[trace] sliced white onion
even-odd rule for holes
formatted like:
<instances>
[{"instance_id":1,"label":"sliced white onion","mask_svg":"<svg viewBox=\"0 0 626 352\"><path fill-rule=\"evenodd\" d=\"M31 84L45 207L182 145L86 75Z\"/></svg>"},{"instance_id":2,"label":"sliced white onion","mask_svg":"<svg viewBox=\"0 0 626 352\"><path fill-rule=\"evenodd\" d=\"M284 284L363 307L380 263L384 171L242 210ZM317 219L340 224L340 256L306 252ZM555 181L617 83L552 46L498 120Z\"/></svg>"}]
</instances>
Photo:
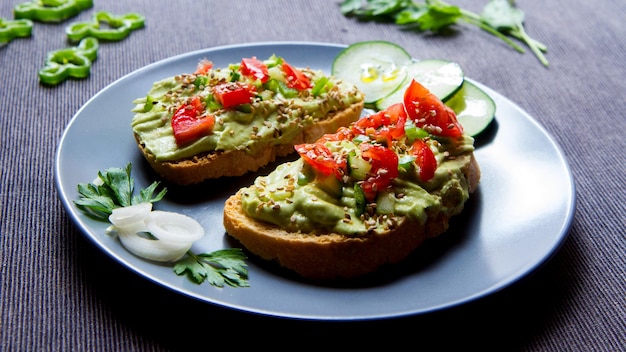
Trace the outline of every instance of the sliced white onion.
<instances>
[{"instance_id":1,"label":"sliced white onion","mask_svg":"<svg viewBox=\"0 0 626 352\"><path fill-rule=\"evenodd\" d=\"M135 205L123 207L116 208L112 210L112 213L109 217L109 221L117 228L121 231L131 226L135 228L138 223L144 223L146 219L150 215L152 208L152 203L146 202Z\"/></svg>"},{"instance_id":2,"label":"sliced white onion","mask_svg":"<svg viewBox=\"0 0 626 352\"><path fill-rule=\"evenodd\" d=\"M203 237L204 235L204 230L198 222L192 218L183 214L173 212L159 211L152 211L146 221L148 231L161 241L182 242L189 242L191 243Z\"/></svg>"},{"instance_id":3,"label":"sliced white onion","mask_svg":"<svg viewBox=\"0 0 626 352\"><path fill-rule=\"evenodd\" d=\"M204 229L197 221L185 215L173 212L159 211L152 211L152 203L147 202L135 205L113 209L109 219L123 246L132 253L146 259L162 262L175 261L183 257L191 247L193 243L204 236ZM156 239L148 238L140 233L149 231Z\"/></svg>"},{"instance_id":4,"label":"sliced white onion","mask_svg":"<svg viewBox=\"0 0 626 352\"><path fill-rule=\"evenodd\" d=\"M183 257L187 251L191 248L192 242L170 242L158 240L154 240L143 237L133 232L119 232L118 236L123 246L132 253L143 258L160 262L166 262L175 261Z\"/></svg>"}]
</instances>

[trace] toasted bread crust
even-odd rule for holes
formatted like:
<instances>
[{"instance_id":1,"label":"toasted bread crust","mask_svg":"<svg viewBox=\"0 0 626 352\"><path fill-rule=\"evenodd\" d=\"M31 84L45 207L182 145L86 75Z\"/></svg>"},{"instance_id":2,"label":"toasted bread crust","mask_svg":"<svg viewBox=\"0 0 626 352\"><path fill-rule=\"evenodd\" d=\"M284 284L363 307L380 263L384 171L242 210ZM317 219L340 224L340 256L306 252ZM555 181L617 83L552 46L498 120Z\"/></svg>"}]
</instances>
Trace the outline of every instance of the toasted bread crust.
<instances>
[{"instance_id":1,"label":"toasted bread crust","mask_svg":"<svg viewBox=\"0 0 626 352\"><path fill-rule=\"evenodd\" d=\"M341 126L346 126L359 118L364 105L363 102L358 102L307 127L290 144L278 145L260 150L258 154L250 154L243 150L218 151L194 156L190 158L174 161L157 161L155 157L141 142L136 133L135 136L139 149L153 169L164 179L172 183L180 185L187 185L199 183L206 180L227 176L240 176L246 173L255 171L283 156L289 155L294 152L293 146L297 144L314 142L324 134L334 132Z\"/></svg>"},{"instance_id":2,"label":"toasted bread crust","mask_svg":"<svg viewBox=\"0 0 626 352\"><path fill-rule=\"evenodd\" d=\"M328 280L353 278L374 272L383 265L397 263L404 259L425 240L439 235L447 230L450 216L445 214L431 214L424 225L408 218L402 218L395 229L381 234L369 234L357 237L351 237L335 233L322 234L302 233L294 233L283 230L273 225L248 217L243 211L241 200L242 189L227 199L224 209L224 226L228 234L236 239L252 253L266 260L274 261L308 279L319 280ZM473 155L464 171L469 184L469 189L472 193L476 188L480 178L480 170Z\"/></svg>"}]
</instances>

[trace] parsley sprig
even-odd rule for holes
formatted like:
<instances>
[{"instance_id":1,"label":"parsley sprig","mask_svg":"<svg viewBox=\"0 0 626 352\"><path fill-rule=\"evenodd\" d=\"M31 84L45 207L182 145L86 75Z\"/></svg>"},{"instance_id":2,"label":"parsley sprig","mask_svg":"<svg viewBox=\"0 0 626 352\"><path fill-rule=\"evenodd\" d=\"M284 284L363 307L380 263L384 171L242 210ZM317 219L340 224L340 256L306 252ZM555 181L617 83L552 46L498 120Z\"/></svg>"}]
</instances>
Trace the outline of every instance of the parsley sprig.
<instances>
[{"instance_id":1,"label":"parsley sprig","mask_svg":"<svg viewBox=\"0 0 626 352\"><path fill-rule=\"evenodd\" d=\"M133 195L134 189L134 180L130 177L132 166L129 162L125 169L119 168L110 168L104 171L99 171L97 180L92 183L82 183L78 185L78 192L81 197L73 202L77 207L89 215L99 220L108 221L108 218L114 208L123 207L146 202L156 202L162 199L167 191L164 187L157 195L153 195L159 185L159 182L154 182L145 189L140 190L139 195Z\"/></svg>"},{"instance_id":2,"label":"parsley sprig","mask_svg":"<svg viewBox=\"0 0 626 352\"><path fill-rule=\"evenodd\" d=\"M199 284L206 281L215 286L222 287L226 284L235 287L249 287L247 279L248 273L244 260L247 258L240 249L233 248L214 251L210 253L194 254L189 252L187 256L175 263L174 268L174 272L179 275L187 274L190 279Z\"/></svg>"},{"instance_id":3,"label":"parsley sprig","mask_svg":"<svg viewBox=\"0 0 626 352\"><path fill-rule=\"evenodd\" d=\"M345 16L354 17L363 21L371 21L392 22L409 30L438 32L462 21L480 28L500 39L520 53L525 53L524 49L510 38L521 41L531 50L543 65L547 67L549 63L543 54L548 50L545 45L527 34L524 27L524 12L516 7L513 0L490 0L483 9L481 15L440 0L426 0L421 2L410 0L344 0L341 4L341 11Z\"/></svg>"},{"instance_id":4,"label":"parsley sprig","mask_svg":"<svg viewBox=\"0 0 626 352\"><path fill-rule=\"evenodd\" d=\"M125 168L112 168L98 172L98 177L93 183L81 183L77 187L80 198L74 201L77 208L95 219L109 222L108 218L113 209L148 202L156 203L165 196L167 189L163 188L155 194L160 183L155 181L146 188L139 190L139 194L134 194L134 180L131 176L132 166L129 162ZM238 248L232 248L198 254L188 251L186 256L174 263L173 270L178 275L186 274L193 282L200 284L206 281L217 287L228 285L234 287L249 287L248 274L245 254Z\"/></svg>"}]
</instances>

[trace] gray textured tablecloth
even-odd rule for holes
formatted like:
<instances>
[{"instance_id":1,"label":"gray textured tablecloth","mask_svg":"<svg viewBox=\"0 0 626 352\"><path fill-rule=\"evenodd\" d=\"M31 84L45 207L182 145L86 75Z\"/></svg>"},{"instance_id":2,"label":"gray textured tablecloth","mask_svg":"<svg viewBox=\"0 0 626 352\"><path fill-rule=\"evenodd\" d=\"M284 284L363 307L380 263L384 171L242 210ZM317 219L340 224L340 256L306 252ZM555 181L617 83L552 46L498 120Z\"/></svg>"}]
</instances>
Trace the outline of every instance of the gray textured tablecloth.
<instances>
[{"instance_id":1,"label":"gray textured tablecloth","mask_svg":"<svg viewBox=\"0 0 626 352\"><path fill-rule=\"evenodd\" d=\"M220 1L164 0L94 1L94 7L61 24L35 24L31 38L15 39L0 49L0 106L2 145L0 168L0 254L0 351L128 351L203 350L257 347L272 349L349 347L405 345L415 349L440 350L561 351L626 351L625 168L626 52L626 3L622 0L518 1L518 7L526 12L526 31L548 45L549 68L544 68L530 52L521 55L484 32L464 24L445 36L407 32L389 24L359 22L341 15L338 0L312 1ZM148 64L191 51L223 45L269 41L310 41L345 44L376 39L395 41L417 58L437 57L459 62L469 77L496 90L524 109L552 134L566 156L575 180L577 204L569 236L555 256L545 265L521 281L485 298L443 311L399 319L334 323L286 320L236 312L196 301L161 287L124 268L94 247L72 223L59 199L54 182L55 151L65 127L82 105L113 81ZM119 14L134 11L146 15L146 26L120 42L102 44L89 79L69 81L52 88L41 86L36 77L47 52L67 46L64 29L69 22L88 19L98 9ZM13 7L21 1L3 0L0 4L0 17L11 20ZM479 12L485 1L452 2Z\"/></svg>"}]
</instances>

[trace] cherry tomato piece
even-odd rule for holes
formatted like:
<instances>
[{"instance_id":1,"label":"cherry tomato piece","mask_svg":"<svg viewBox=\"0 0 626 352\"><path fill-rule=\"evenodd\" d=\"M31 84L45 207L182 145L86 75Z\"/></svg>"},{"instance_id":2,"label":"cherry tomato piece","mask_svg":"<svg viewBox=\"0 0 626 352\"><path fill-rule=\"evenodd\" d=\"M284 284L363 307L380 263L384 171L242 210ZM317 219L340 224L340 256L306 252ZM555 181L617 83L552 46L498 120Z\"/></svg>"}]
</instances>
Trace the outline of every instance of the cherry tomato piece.
<instances>
[{"instance_id":1,"label":"cherry tomato piece","mask_svg":"<svg viewBox=\"0 0 626 352\"><path fill-rule=\"evenodd\" d=\"M312 143L310 144L301 144L293 146L295 149L303 159L307 163L323 175L327 176L334 174L337 179L341 179L346 174L347 168L347 159L344 157L335 157L331 151L327 147L320 143Z\"/></svg>"},{"instance_id":2,"label":"cherry tomato piece","mask_svg":"<svg viewBox=\"0 0 626 352\"><path fill-rule=\"evenodd\" d=\"M418 173L421 181L426 182L433 178L437 167L437 162L433 152L425 141L421 139L416 139L413 143L411 147L411 154L415 156L415 163L418 168Z\"/></svg>"},{"instance_id":3,"label":"cherry tomato piece","mask_svg":"<svg viewBox=\"0 0 626 352\"><path fill-rule=\"evenodd\" d=\"M238 105L250 103L255 94L256 90L253 86L238 82L229 82L231 83L226 83L215 86L213 94L219 103L225 108L230 108Z\"/></svg>"},{"instance_id":4,"label":"cherry tomato piece","mask_svg":"<svg viewBox=\"0 0 626 352\"><path fill-rule=\"evenodd\" d=\"M251 58L243 58L241 64L240 68L240 72L245 76L251 77L264 83L268 81L270 77L268 71L268 67L263 62L254 57Z\"/></svg>"},{"instance_id":5,"label":"cherry tomato piece","mask_svg":"<svg viewBox=\"0 0 626 352\"><path fill-rule=\"evenodd\" d=\"M308 77L301 71L295 68L286 62L283 62L282 69L285 74L287 78L287 82L286 83L288 87L293 88L298 90L302 90L307 89L311 87L311 83Z\"/></svg>"},{"instance_id":6,"label":"cherry tomato piece","mask_svg":"<svg viewBox=\"0 0 626 352\"><path fill-rule=\"evenodd\" d=\"M463 133L463 129L461 125L458 121L454 112L451 108L447 106L437 97L426 88L413 79L404 95L404 103L408 116L415 121L417 126L434 135L448 137L460 137Z\"/></svg>"},{"instance_id":7,"label":"cherry tomato piece","mask_svg":"<svg viewBox=\"0 0 626 352\"><path fill-rule=\"evenodd\" d=\"M398 168L398 157L396 153L390 149L380 145L365 143L361 143L359 146L361 150L363 159L371 163L372 167L366 179L362 182L361 187L365 194L366 198L370 201L374 200L377 193L391 184L392 180L397 177L399 173Z\"/></svg>"},{"instance_id":8,"label":"cherry tomato piece","mask_svg":"<svg viewBox=\"0 0 626 352\"><path fill-rule=\"evenodd\" d=\"M183 145L194 141L205 135L211 133L216 119L211 115L200 117L204 110L204 108L199 98L195 97L190 104L181 106L177 109L172 118L171 123L175 140L178 145Z\"/></svg>"},{"instance_id":9,"label":"cherry tomato piece","mask_svg":"<svg viewBox=\"0 0 626 352\"><path fill-rule=\"evenodd\" d=\"M330 134L326 134L319 138L317 142L318 143L323 143L327 141L331 141L352 140L354 137L354 135L350 129L346 127L342 126L340 127L339 127L336 133Z\"/></svg>"},{"instance_id":10,"label":"cherry tomato piece","mask_svg":"<svg viewBox=\"0 0 626 352\"><path fill-rule=\"evenodd\" d=\"M406 112L402 103L398 103L391 106L387 109L362 118L355 122L353 126L353 133L358 134L366 135L376 141L381 142L385 141L389 147L394 139L398 139L404 135L404 127L407 117Z\"/></svg>"},{"instance_id":11,"label":"cherry tomato piece","mask_svg":"<svg viewBox=\"0 0 626 352\"><path fill-rule=\"evenodd\" d=\"M196 69L195 74L206 75L213 67L213 63L206 59L202 59L198 64Z\"/></svg>"}]
</instances>

